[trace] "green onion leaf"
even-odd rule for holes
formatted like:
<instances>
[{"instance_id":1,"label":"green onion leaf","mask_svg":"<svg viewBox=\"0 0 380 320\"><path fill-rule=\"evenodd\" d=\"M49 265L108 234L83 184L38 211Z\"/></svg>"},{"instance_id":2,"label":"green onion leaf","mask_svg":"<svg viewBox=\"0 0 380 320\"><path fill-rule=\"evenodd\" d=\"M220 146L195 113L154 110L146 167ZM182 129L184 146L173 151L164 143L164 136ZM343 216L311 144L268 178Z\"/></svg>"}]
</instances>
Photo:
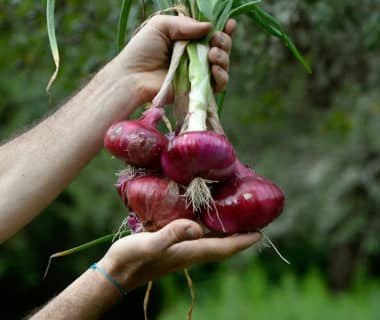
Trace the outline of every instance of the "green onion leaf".
<instances>
[{"instance_id":1,"label":"green onion leaf","mask_svg":"<svg viewBox=\"0 0 380 320\"><path fill-rule=\"evenodd\" d=\"M50 47L53 58L55 65L55 70L48 83L46 89L46 91L49 95L51 86L55 80L58 74L59 70L60 60L58 47L56 38L55 29L54 13L55 5L55 0L47 0L46 14L47 22L47 27L49 42Z\"/></svg>"},{"instance_id":2,"label":"green onion leaf","mask_svg":"<svg viewBox=\"0 0 380 320\"><path fill-rule=\"evenodd\" d=\"M123 237L131 234L131 230L127 230L119 233L112 233L94 240L75 247L62 251L52 254L49 258L48 264L43 277L46 278L48 271L50 267L51 261L54 258L61 257L72 254L82 251L99 244L111 241L115 238L115 236Z\"/></svg>"},{"instance_id":3,"label":"green onion leaf","mask_svg":"<svg viewBox=\"0 0 380 320\"><path fill-rule=\"evenodd\" d=\"M130 11L132 2L132 0L122 0L121 10L120 13L118 27L118 35L117 37L118 41L117 46L118 44L118 51L120 52L123 48L125 44L125 35Z\"/></svg>"},{"instance_id":4,"label":"green onion leaf","mask_svg":"<svg viewBox=\"0 0 380 320\"><path fill-rule=\"evenodd\" d=\"M237 4L233 2L235 1L230 1L230 2L227 7L226 5L224 10L220 16L216 25L216 30L221 31L223 30L225 25L230 17L239 15L248 12L252 11L253 8L256 8L256 4L262 1L260 0L256 0L254 1L250 1L237 7L233 7Z\"/></svg>"},{"instance_id":5,"label":"green onion leaf","mask_svg":"<svg viewBox=\"0 0 380 320\"><path fill-rule=\"evenodd\" d=\"M259 7L256 5L262 1L260 0L254 0L256 1L251 1L239 6L239 7L233 9L230 13L230 17L236 16L238 15L252 11L253 9L257 10Z\"/></svg>"},{"instance_id":6,"label":"green onion leaf","mask_svg":"<svg viewBox=\"0 0 380 320\"><path fill-rule=\"evenodd\" d=\"M228 3L224 5L224 9L222 10L215 27L216 32L217 31L222 31L224 28L227 21L230 16L231 10L233 6L233 0L232 1L228 1Z\"/></svg>"},{"instance_id":7,"label":"green onion leaf","mask_svg":"<svg viewBox=\"0 0 380 320\"><path fill-rule=\"evenodd\" d=\"M260 16L256 10L254 10L252 11L247 13L253 20L256 24L258 26L269 33L278 38L282 40L284 40L284 35L282 31L273 26L267 22Z\"/></svg>"},{"instance_id":8,"label":"green onion leaf","mask_svg":"<svg viewBox=\"0 0 380 320\"><path fill-rule=\"evenodd\" d=\"M268 27L267 31L268 31L282 40L301 64L302 64L309 74L313 73L312 72L310 67L296 47L290 38L285 32L283 28L277 20L272 16L260 8L258 6L255 11L256 17L264 24ZM278 35L281 34L281 36Z\"/></svg>"},{"instance_id":9,"label":"green onion leaf","mask_svg":"<svg viewBox=\"0 0 380 320\"><path fill-rule=\"evenodd\" d=\"M285 42L288 47L293 54L299 61L302 64L309 74L313 73L312 72L310 65L307 63L301 54L296 47L291 39L286 36L286 40Z\"/></svg>"},{"instance_id":10,"label":"green onion leaf","mask_svg":"<svg viewBox=\"0 0 380 320\"><path fill-rule=\"evenodd\" d=\"M158 3L160 9L163 10L169 8L173 6L173 1L165 0L157 0L157 4Z\"/></svg>"},{"instance_id":11,"label":"green onion leaf","mask_svg":"<svg viewBox=\"0 0 380 320\"><path fill-rule=\"evenodd\" d=\"M275 18L265 11L258 6L256 8L256 12L265 20L273 25L284 34L286 33L281 25Z\"/></svg>"},{"instance_id":12,"label":"green onion leaf","mask_svg":"<svg viewBox=\"0 0 380 320\"><path fill-rule=\"evenodd\" d=\"M208 1L202 0L196 0L197 7L199 12L198 19L198 20L203 21L211 21L211 23L214 19L214 14L212 6L212 2L214 1L206 0Z\"/></svg>"},{"instance_id":13,"label":"green onion leaf","mask_svg":"<svg viewBox=\"0 0 380 320\"><path fill-rule=\"evenodd\" d=\"M271 16L263 10L257 7L258 8L252 8L253 10L245 13L255 22L255 24L259 27L276 37L282 40L284 43L290 50L297 59L304 67L308 73L311 73L311 69L309 65L298 50L288 35L285 33L283 28L275 18Z\"/></svg>"}]
</instances>

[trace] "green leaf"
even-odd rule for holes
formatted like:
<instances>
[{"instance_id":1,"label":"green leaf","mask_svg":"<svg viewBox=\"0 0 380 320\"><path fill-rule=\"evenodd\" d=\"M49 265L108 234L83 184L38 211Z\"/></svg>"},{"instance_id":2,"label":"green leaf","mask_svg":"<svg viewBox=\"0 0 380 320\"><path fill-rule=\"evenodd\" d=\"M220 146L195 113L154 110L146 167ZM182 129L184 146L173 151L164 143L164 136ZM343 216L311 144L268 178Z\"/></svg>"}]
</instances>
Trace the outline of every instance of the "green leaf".
<instances>
[{"instance_id":1,"label":"green leaf","mask_svg":"<svg viewBox=\"0 0 380 320\"><path fill-rule=\"evenodd\" d=\"M46 278L48 272L50 268L51 262L53 258L61 257L80 252L81 251L85 250L94 246L100 244L107 242L112 241L116 238L119 238L127 236L131 234L131 230L125 230L125 231L109 234L107 235L91 241L75 247L62 251L52 254L49 258L48 264L47 266L43 277Z\"/></svg>"},{"instance_id":2,"label":"green leaf","mask_svg":"<svg viewBox=\"0 0 380 320\"><path fill-rule=\"evenodd\" d=\"M253 12L258 22L263 26L265 30L277 37L281 39L290 50L297 59L304 67L308 73L312 73L311 69L309 65L298 50L290 38L285 32L283 28L277 20L272 16L268 13L261 9L262 8L257 7Z\"/></svg>"},{"instance_id":3,"label":"green leaf","mask_svg":"<svg viewBox=\"0 0 380 320\"><path fill-rule=\"evenodd\" d=\"M122 2L120 14L119 19L117 36L118 42L118 51L122 50L125 44L125 35L128 22L129 13L131 8L132 0L122 0Z\"/></svg>"},{"instance_id":4,"label":"green leaf","mask_svg":"<svg viewBox=\"0 0 380 320\"><path fill-rule=\"evenodd\" d=\"M275 18L266 13L263 15L264 10L259 10L252 8L254 10L245 13L253 20L256 25L269 33L274 36L282 40L289 49L297 59L304 67L308 73L311 73L311 69L309 65L298 50L288 35L284 31L282 27Z\"/></svg>"},{"instance_id":5,"label":"green leaf","mask_svg":"<svg viewBox=\"0 0 380 320\"><path fill-rule=\"evenodd\" d=\"M291 39L286 36L286 40L285 42L288 47L293 54L299 61L302 64L309 74L313 73L312 72L310 65L307 63L292 41Z\"/></svg>"},{"instance_id":6,"label":"green leaf","mask_svg":"<svg viewBox=\"0 0 380 320\"><path fill-rule=\"evenodd\" d=\"M272 16L264 10L257 6L256 8L256 12L266 21L270 23L283 33L285 34L285 31L279 22Z\"/></svg>"},{"instance_id":7,"label":"green leaf","mask_svg":"<svg viewBox=\"0 0 380 320\"><path fill-rule=\"evenodd\" d=\"M197 0L196 1L197 6L199 13L198 20L203 21L211 21L211 23L214 19L214 14L212 4L213 1Z\"/></svg>"},{"instance_id":8,"label":"green leaf","mask_svg":"<svg viewBox=\"0 0 380 320\"><path fill-rule=\"evenodd\" d=\"M284 40L284 35L282 31L273 26L269 23L264 20L255 9L252 11L246 13L256 24L258 26L269 33L278 38L282 40Z\"/></svg>"},{"instance_id":9,"label":"green leaf","mask_svg":"<svg viewBox=\"0 0 380 320\"><path fill-rule=\"evenodd\" d=\"M55 6L55 0L47 0L46 14L49 43L51 51L55 65L55 70L48 83L46 89L46 91L49 95L51 86L55 80L57 76L59 71L60 59L57 41L56 39L55 28L54 12Z\"/></svg>"},{"instance_id":10,"label":"green leaf","mask_svg":"<svg viewBox=\"0 0 380 320\"><path fill-rule=\"evenodd\" d=\"M173 1L165 0L157 0L157 4L158 3L160 9L163 10L169 8L173 6Z\"/></svg>"},{"instance_id":11,"label":"green leaf","mask_svg":"<svg viewBox=\"0 0 380 320\"><path fill-rule=\"evenodd\" d=\"M254 0L256 1L251 1L242 5L241 5L238 7L233 9L230 13L230 17L237 16L244 13L249 12L253 10L257 10L258 8L257 4L261 2L261 0Z\"/></svg>"},{"instance_id":12,"label":"green leaf","mask_svg":"<svg viewBox=\"0 0 380 320\"><path fill-rule=\"evenodd\" d=\"M220 31L222 31L230 15L233 4L233 0L231 0L224 4L224 9L223 9L218 17L217 22L215 28L215 30Z\"/></svg>"}]
</instances>

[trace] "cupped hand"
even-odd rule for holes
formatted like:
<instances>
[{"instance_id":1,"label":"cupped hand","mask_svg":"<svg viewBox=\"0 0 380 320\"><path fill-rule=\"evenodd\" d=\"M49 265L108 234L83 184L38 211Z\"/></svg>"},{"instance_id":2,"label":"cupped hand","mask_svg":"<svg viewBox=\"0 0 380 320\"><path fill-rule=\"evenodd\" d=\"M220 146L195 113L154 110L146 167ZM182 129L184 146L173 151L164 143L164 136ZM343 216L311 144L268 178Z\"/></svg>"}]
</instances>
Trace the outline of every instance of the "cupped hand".
<instances>
[{"instance_id":1,"label":"cupped hand","mask_svg":"<svg viewBox=\"0 0 380 320\"><path fill-rule=\"evenodd\" d=\"M123 73L130 75L133 80L137 82L140 89L141 99L141 103L149 102L159 90L167 73L170 61L173 42L177 40L189 40L203 38L211 31L211 23L199 22L188 17L184 17L160 15L152 18L147 23L130 41L120 54L115 58L115 62L122 66ZM231 49L232 42L231 38L236 26L236 21L231 19L227 23L224 32L216 32L213 36L210 43L209 60L211 64L212 75L215 83L215 91L219 92L224 90L228 82L228 73L230 61L229 56Z\"/></svg>"},{"instance_id":2,"label":"cupped hand","mask_svg":"<svg viewBox=\"0 0 380 320\"><path fill-rule=\"evenodd\" d=\"M261 236L259 233L253 233L229 236L222 238L203 237L203 232L201 226L195 222L190 220L180 219L169 224L159 231L152 233L146 232L125 237L114 243L106 254L98 263L108 272L124 287L129 291L152 280L165 274L197 264L205 262L218 261L225 259L236 253L249 247L256 242L260 240Z\"/></svg>"}]
</instances>

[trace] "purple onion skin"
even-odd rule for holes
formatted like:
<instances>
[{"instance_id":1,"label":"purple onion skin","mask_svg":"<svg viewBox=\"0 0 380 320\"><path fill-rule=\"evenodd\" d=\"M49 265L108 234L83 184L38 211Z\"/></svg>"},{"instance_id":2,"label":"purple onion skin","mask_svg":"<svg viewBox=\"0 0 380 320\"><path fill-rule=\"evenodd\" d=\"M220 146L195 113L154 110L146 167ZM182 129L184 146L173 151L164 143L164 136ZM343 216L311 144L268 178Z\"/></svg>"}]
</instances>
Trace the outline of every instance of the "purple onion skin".
<instances>
[{"instance_id":1,"label":"purple onion skin","mask_svg":"<svg viewBox=\"0 0 380 320\"><path fill-rule=\"evenodd\" d=\"M134 212L130 212L127 218L127 221L129 229L133 232L131 233L138 233L143 231L143 226L141 222L138 218Z\"/></svg>"},{"instance_id":2,"label":"purple onion skin","mask_svg":"<svg viewBox=\"0 0 380 320\"><path fill-rule=\"evenodd\" d=\"M142 224L144 231L155 231L160 229L173 220L182 218L195 220L196 216L191 206L186 205L186 200L182 193L178 184L165 178L157 176L141 176L125 182L121 190L123 195L122 199L124 203L129 209L135 213L138 219Z\"/></svg>"},{"instance_id":3,"label":"purple onion skin","mask_svg":"<svg viewBox=\"0 0 380 320\"><path fill-rule=\"evenodd\" d=\"M128 183L131 179L128 175L123 175L119 176L116 186L118 193L123 203L127 208L128 206L127 193L127 189Z\"/></svg>"},{"instance_id":4,"label":"purple onion skin","mask_svg":"<svg viewBox=\"0 0 380 320\"><path fill-rule=\"evenodd\" d=\"M139 167L152 168L160 168L160 160L162 152L166 149L169 140L155 128L158 121L162 118L164 111L158 108L152 108L145 112L141 118L137 120L123 121L113 124L106 133L104 140L104 145L112 155L124 161L128 164Z\"/></svg>"},{"instance_id":5,"label":"purple onion skin","mask_svg":"<svg viewBox=\"0 0 380 320\"><path fill-rule=\"evenodd\" d=\"M235 233L254 232L266 226L281 214L284 204L284 195L279 187L267 179L257 175L253 173L245 177L233 178L226 182L221 183L213 188L213 196L215 203L215 208L207 212L202 212L201 217L202 221L210 230L223 233Z\"/></svg>"},{"instance_id":6,"label":"purple onion skin","mask_svg":"<svg viewBox=\"0 0 380 320\"><path fill-rule=\"evenodd\" d=\"M208 131L195 131L181 134L169 142L167 150L162 153L161 160L161 165L165 174L171 179L183 185L188 185L194 178L199 177L210 180L217 181L222 181L231 177L234 173L236 156L232 145L224 136Z\"/></svg>"}]
</instances>

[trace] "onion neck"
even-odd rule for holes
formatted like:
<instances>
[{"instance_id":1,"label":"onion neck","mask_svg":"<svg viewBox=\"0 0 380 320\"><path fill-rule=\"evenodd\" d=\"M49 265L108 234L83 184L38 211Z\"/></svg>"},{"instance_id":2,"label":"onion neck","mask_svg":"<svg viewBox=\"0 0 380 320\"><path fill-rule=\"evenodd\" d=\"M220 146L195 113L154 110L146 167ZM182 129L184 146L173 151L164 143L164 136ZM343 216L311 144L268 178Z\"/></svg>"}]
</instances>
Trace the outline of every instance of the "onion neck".
<instances>
[{"instance_id":1,"label":"onion neck","mask_svg":"<svg viewBox=\"0 0 380 320\"><path fill-rule=\"evenodd\" d=\"M143 113L142 117L138 120L142 123L150 127L156 127L157 123L161 120L165 112L164 113L164 109L156 107L152 107Z\"/></svg>"},{"instance_id":2,"label":"onion neck","mask_svg":"<svg viewBox=\"0 0 380 320\"><path fill-rule=\"evenodd\" d=\"M176 133L180 132L187 114L188 113L189 97L190 86L189 79L189 71L188 65L189 63L187 55L184 55L181 60L180 65L179 65L173 82L175 95L174 100L174 116L176 123Z\"/></svg>"},{"instance_id":3,"label":"onion neck","mask_svg":"<svg viewBox=\"0 0 380 320\"><path fill-rule=\"evenodd\" d=\"M189 64L189 78L191 86L189 97L189 103L187 131L204 131L208 129L206 124L208 107L209 96L212 92L210 81L210 71L208 59L209 46L202 43L190 43L187 48L190 63Z\"/></svg>"}]
</instances>

